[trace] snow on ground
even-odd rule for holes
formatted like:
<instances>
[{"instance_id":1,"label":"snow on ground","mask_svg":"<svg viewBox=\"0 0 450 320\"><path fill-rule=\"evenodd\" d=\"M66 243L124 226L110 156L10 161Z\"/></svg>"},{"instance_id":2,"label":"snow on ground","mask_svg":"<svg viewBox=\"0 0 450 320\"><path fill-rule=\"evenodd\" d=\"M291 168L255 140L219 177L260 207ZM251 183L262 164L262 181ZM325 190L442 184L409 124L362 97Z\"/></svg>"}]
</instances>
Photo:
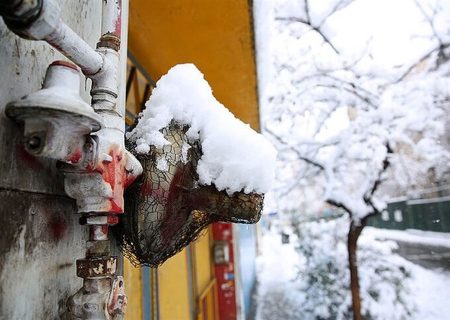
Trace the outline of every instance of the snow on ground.
<instances>
[{"instance_id":1,"label":"snow on ground","mask_svg":"<svg viewBox=\"0 0 450 320\"><path fill-rule=\"evenodd\" d=\"M404 231L398 230L392 230L382 229L371 227L365 227L363 235L369 235L374 237L378 239L387 239L413 243L419 243L425 245L436 246L440 246L450 248L450 234L448 233L425 231L413 229L409 229ZM449 294L450 292L450 286L449 288Z\"/></svg>"},{"instance_id":2,"label":"snow on ground","mask_svg":"<svg viewBox=\"0 0 450 320\"><path fill-rule=\"evenodd\" d=\"M433 270L428 270L411 262L414 280L412 283L412 289L411 296L416 302L417 308L417 313L415 319L420 320L450 320L450 304L448 300L450 295L450 273Z\"/></svg>"},{"instance_id":3,"label":"snow on ground","mask_svg":"<svg viewBox=\"0 0 450 320\"><path fill-rule=\"evenodd\" d=\"M408 261L405 261L412 271L411 291L410 296L414 300L417 307L417 312L414 319L421 320L441 320L450 319L450 305L447 300L450 294L450 272L435 269L431 270ZM366 227L361 236L361 241L372 238L420 244L426 246L440 246L450 248L450 234L446 233L426 231L411 229L403 231L401 230L389 230L370 227Z\"/></svg>"},{"instance_id":4,"label":"snow on ground","mask_svg":"<svg viewBox=\"0 0 450 320\"><path fill-rule=\"evenodd\" d=\"M304 262L295 249L295 238L291 240L289 244L282 244L280 232L272 229L264 234L261 243L261 254L258 258L257 264L258 268L258 277L257 308L256 320L295 320L300 319L299 314L300 305L304 302L304 298L307 293L300 290L296 280L297 273L304 266ZM409 298L414 300L417 309L414 316L410 320L450 320L450 304L448 300L450 292L450 272L435 270L429 270L405 260L399 256L395 256L409 266L412 276ZM449 235L435 232L426 232L415 230L402 231L392 230L374 230L374 228L367 227L361 237L362 242L369 241L372 237L424 243L425 242L434 245L448 244Z\"/></svg>"},{"instance_id":5,"label":"snow on ground","mask_svg":"<svg viewBox=\"0 0 450 320\"><path fill-rule=\"evenodd\" d=\"M288 244L282 245L281 242L281 234L277 231L273 231L265 234L262 240L263 254L258 259L258 272L261 283L259 288L263 291L269 287L283 283L289 282L295 279L301 261L293 246ZM293 237L291 234L291 243Z\"/></svg>"},{"instance_id":6,"label":"snow on ground","mask_svg":"<svg viewBox=\"0 0 450 320\"><path fill-rule=\"evenodd\" d=\"M276 319L296 319L296 308L295 306L302 297L298 292L295 281L297 275L298 269L302 262L293 245L281 245L281 236L276 229L272 228L273 232L267 232L264 236L261 242L262 250L262 255L258 257L257 264L258 291L257 296L257 309L256 320Z\"/></svg>"},{"instance_id":7,"label":"snow on ground","mask_svg":"<svg viewBox=\"0 0 450 320\"><path fill-rule=\"evenodd\" d=\"M188 126L187 136L191 142L200 141L201 145L202 156L198 163L197 170L200 184L208 185L213 184L220 190L225 190L230 194L237 191L264 193L270 189L274 175L276 155L276 150L268 140L238 119L223 105L213 96L211 88L201 72L192 64L181 64L174 67L158 81L156 86L135 129L126 136L136 144L136 152L144 154L150 152L150 145L159 148L171 143L164 138L161 130L169 126L171 122Z\"/></svg>"},{"instance_id":8,"label":"snow on ground","mask_svg":"<svg viewBox=\"0 0 450 320\"><path fill-rule=\"evenodd\" d=\"M415 300L417 308L416 320L439 320L450 319L450 305L447 300L450 294L450 272L446 271L426 269L409 261L408 263L412 271L413 279L411 289L411 297ZM378 239L386 239L403 242L416 243L426 246L438 246L450 248L450 233L435 232L410 229L404 231L400 230L389 230L370 227L366 227L361 237L363 239L366 237L374 237Z\"/></svg>"}]
</instances>

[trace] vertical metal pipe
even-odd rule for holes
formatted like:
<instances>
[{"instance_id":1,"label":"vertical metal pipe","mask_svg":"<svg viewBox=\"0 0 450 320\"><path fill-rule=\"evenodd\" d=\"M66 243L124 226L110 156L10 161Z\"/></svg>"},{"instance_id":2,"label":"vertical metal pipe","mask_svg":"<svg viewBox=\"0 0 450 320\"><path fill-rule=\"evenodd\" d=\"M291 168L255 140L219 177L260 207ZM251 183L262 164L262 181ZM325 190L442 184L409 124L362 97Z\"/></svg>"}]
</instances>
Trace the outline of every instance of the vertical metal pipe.
<instances>
[{"instance_id":1,"label":"vertical metal pipe","mask_svg":"<svg viewBox=\"0 0 450 320\"><path fill-rule=\"evenodd\" d=\"M142 295L142 312L143 310L142 320L153 320L152 313L152 297L151 274L152 270L148 267L145 266L141 268Z\"/></svg>"},{"instance_id":2,"label":"vertical metal pipe","mask_svg":"<svg viewBox=\"0 0 450 320\"><path fill-rule=\"evenodd\" d=\"M91 241L99 241L108 240L108 224L104 224L106 225L91 225L89 226L89 230L90 236L89 237Z\"/></svg>"},{"instance_id":3,"label":"vertical metal pipe","mask_svg":"<svg viewBox=\"0 0 450 320\"><path fill-rule=\"evenodd\" d=\"M113 35L120 39L121 37L121 29L122 23L121 19L122 13L121 11L122 7L122 0L102 0L102 25L101 34L104 35L108 34Z\"/></svg>"},{"instance_id":4,"label":"vertical metal pipe","mask_svg":"<svg viewBox=\"0 0 450 320\"><path fill-rule=\"evenodd\" d=\"M123 114L123 131L125 128L125 121L126 99L126 94L125 90L126 78L127 63L128 33L128 23L129 1L127 0L117 0L120 6L120 14L120 28L121 36L120 34L121 44L120 52L119 69L118 75L119 81L119 89L117 102L118 104L117 108L122 116Z\"/></svg>"}]
</instances>

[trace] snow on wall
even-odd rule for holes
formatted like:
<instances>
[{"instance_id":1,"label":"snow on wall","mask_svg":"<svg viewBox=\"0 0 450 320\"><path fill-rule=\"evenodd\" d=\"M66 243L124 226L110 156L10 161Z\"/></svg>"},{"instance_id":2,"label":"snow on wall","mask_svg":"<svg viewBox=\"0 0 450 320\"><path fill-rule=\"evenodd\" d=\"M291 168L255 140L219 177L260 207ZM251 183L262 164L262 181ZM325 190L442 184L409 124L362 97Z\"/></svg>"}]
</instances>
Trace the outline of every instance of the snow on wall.
<instances>
[{"instance_id":1,"label":"snow on wall","mask_svg":"<svg viewBox=\"0 0 450 320\"><path fill-rule=\"evenodd\" d=\"M197 168L200 183L207 185L213 184L220 190L225 190L230 194L237 191L265 193L270 189L274 173L276 154L275 147L261 135L239 120L213 96L211 88L199 70L192 64L182 64L174 67L157 82L157 86L149 100L136 128L127 137L136 143L136 152L141 153L148 153L151 145L159 148L169 143L164 137L160 130L166 127L173 121L182 125L189 125L187 135L191 141L199 140L203 153Z\"/></svg>"}]
</instances>

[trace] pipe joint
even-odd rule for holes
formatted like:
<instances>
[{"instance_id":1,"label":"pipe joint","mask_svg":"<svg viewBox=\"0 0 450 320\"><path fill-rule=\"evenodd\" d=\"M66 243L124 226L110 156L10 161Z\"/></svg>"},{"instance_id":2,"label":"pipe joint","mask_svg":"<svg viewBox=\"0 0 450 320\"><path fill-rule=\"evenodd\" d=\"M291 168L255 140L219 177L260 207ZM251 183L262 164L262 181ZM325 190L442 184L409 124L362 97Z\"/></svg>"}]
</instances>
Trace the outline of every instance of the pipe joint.
<instances>
[{"instance_id":1,"label":"pipe joint","mask_svg":"<svg viewBox=\"0 0 450 320\"><path fill-rule=\"evenodd\" d=\"M10 29L15 30L25 29L36 20L39 16L42 9L43 1L41 0L4 0L0 5L0 15L3 16L5 23Z\"/></svg>"},{"instance_id":2,"label":"pipe joint","mask_svg":"<svg viewBox=\"0 0 450 320\"><path fill-rule=\"evenodd\" d=\"M92 106L95 111L115 111L121 118L123 116L117 107L118 89L118 76L119 56L118 52L111 48L101 47L95 51L99 53L103 60L102 66L98 72L89 76L92 80L92 87L91 91L92 101Z\"/></svg>"}]
</instances>

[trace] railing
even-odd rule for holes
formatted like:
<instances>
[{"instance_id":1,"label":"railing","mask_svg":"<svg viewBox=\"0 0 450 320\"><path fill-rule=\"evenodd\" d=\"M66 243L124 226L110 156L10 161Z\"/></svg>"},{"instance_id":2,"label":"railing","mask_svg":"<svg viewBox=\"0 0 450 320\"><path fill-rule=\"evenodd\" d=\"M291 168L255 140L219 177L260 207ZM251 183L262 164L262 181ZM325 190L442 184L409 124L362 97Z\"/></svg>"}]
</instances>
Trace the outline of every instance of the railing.
<instances>
[{"instance_id":1,"label":"railing","mask_svg":"<svg viewBox=\"0 0 450 320\"><path fill-rule=\"evenodd\" d=\"M127 105L126 120L128 125L132 125L134 122L136 116L144 109L145 103L148 99L152 91L155 86L155 82L140 65L134 58L130 52L128 52L127 74L126 91L126 99Z\"/></svg>"}]
</instances>

